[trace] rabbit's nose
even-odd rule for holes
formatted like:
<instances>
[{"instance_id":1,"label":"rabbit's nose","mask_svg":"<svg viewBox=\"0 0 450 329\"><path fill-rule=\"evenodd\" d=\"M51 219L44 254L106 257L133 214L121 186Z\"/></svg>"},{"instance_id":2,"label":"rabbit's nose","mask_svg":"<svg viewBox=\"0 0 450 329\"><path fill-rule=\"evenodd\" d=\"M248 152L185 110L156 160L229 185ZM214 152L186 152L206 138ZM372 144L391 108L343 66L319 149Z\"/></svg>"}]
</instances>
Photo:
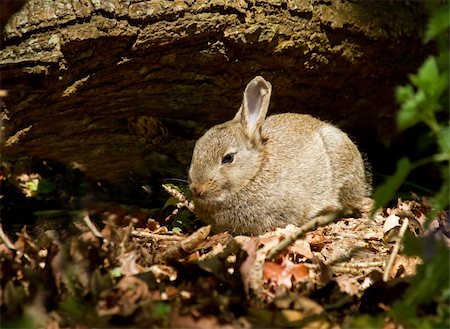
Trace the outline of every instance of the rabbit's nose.
<instances>
[{"instance_id":1,"label":"rabbit's nose","mask_svg":"<svg viewBox=\"0 0 450 329\"><path fill-rule=\"evenodd\" d=\"M205 184L191 184L190 189L192 193L196 196L201 197L205 193L206 189L206 188Z\"/></svg>"}]
</instances>

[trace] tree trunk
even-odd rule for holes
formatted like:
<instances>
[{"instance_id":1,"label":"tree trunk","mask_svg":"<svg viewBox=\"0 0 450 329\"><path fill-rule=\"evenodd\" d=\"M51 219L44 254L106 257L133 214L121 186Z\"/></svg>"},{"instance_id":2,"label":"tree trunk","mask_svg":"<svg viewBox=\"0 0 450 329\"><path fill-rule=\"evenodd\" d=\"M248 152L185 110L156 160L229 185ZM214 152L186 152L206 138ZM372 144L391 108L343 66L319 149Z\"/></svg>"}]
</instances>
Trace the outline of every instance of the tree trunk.
<instances>
[{"instance_id":1,"label":"tree trunk","mask_svg":"<svg viewBox=\"0 0 450 329\"><path fill-rule=\"evenodd\" d=\"M357 143L370 146L373 140L386 143L393 130L393 115L397 108L394 99L394 86L405 82L406 74L413 72L426 56L427 51L421 44L421 28L426 17L420 4L412 2L385 1L292 0L288 1L222 0L215 1L115 0L31 0L11 18L2 35L2 49L0 53L1 87L9 92L3 107L2 153L37 156L75 164L85 169L90 176L119 183L132 172L143 178L159 167L175 166L184 170L188 165L193 144L205 128L215 123L232 118L240 104L244 85L256 75L262 75L274 85L270 113L291 111L312 114L322 119L332 121L357 138Z\"/></svg>"}]
</instances>

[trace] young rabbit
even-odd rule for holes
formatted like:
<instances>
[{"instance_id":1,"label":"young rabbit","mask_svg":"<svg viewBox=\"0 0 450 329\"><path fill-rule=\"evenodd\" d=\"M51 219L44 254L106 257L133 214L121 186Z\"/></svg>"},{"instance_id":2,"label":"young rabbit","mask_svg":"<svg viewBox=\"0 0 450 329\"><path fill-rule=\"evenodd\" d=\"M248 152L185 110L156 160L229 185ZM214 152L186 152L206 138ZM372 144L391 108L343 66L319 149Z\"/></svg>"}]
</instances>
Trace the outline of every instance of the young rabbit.
<instances>
[{"instance_id":1,"label":"young rabbit","mask_svg":"<svg viewBox=\"0 0 450 329\"><path fill-rule=\"evenodd\" d=\"M345 133L333 126L307 115L288 113L273 115L266 118L271 94L271 84L258 75L246 87L240 109L232 120L215 126L206 132L196 143L189 172L190 185L196 213L201 220L212 225L213 232L227 231L233 234L259 235L275 228L293 224L300 225L325 211L361 208L365 197L369 196L371 192L370 184L366 180L364 163L360 153L355 145Z\"/></svg>"}]
</instances>

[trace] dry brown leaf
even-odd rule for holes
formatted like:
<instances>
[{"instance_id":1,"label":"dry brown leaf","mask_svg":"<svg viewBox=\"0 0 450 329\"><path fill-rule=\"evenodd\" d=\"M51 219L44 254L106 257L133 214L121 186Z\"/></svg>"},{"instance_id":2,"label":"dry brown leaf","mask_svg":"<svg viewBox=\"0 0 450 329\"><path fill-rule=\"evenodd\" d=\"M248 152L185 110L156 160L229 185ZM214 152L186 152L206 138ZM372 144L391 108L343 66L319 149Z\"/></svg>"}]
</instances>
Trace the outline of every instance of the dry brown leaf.
<instances>
[{"instance_id":1,"label":"dry brown leaf","mask_svg":"<svg viewBox=\"0 0 450 329\"><path fill-rule=\"evenodd\" d=\"M247 271L244 275L242 265L241 267L241 271L244 284L248 292L253 291L259 298L263 299L267 298L267 295L263 288L264 281L263 278L264 267L267 255L279 242L279 237L264 237L252 238L239 236L234 239L241 245L244 250L252 248L253 247L245 247L249 243L256 243L256 249L255 256L250 262L249 258L246 259L244 267ZM264 243L261 242L262 239Z\"/></svg>"},{"instance_id":2,"label":"dry brown leaf","mask_svg":"<svg viewBox=\"0 0 450 329\"><path fill-rule=\"evenodd\" d=\"M173 259L177 259L189 254L197 250L198 246L206 239L210 232L211 226L204 226L199 229L190 235L189 235L180 241L170 247L164 251L164 258Z\"/></svg>"},{"instance_id":3,"label":"dry brown leaf","mask_svg":"<svg viewBox=\"0 0 450 329\"><path fill-rule=\"evenodd\" d=\"M324 312L324 308L319 304L313 300L307 297L303 296L295 296L295 299L293 304L293 308L299 310L301 310L304 314L306 316L316 315L320 314Z\"/></svg>"},{"instance_id":4,"label":"dry brown leaf","mask_svg":"<svg viewBox=\"0 0 450 329\"><path fill-rule=\"evenodd\" d=\"M397 255L393 266L389 274L389 278L393 278L406 277L412 276L416 274L416 267L421 264L421 259L418 257L414 257L402 255Z\"/></svg>"},{"instance_id":5,"label":"dry brown leaf","mask_svg":"<svg viewBox=\"0 0 450 329\"><path fill-rule=\"evenodd\" d=\"M293 253L296 254L301 255L311 260L314 256L311 250L310 243L304 239L300 239L296 241L295 242L295 243L288 248L288 251Z\"/></svg>"},{"instance_id":6,"label":"dry brown leaf","mask_svg":"<svg viewBox=\"0 0 450 329\"><path fill-rule=\"evenodd\" d=\"M208 237L208 238L203 241L197 246L197 250L206 249L213 247L218 244L224 245L228 244L228 243L233 237L232 235L226 232L221 232L223 233L218 233Z\"/></svg>"},{"instance_id":7,"label":"dry brown leaf","mask_svg":"<svg viewBox=\"0 0 450 329\"><path fill-rule=\"evenodd\" d=\"M197 260L199 260L201 256L200 251L195 251L189 255L187 259L187 262L190 263L195 263L199 261Z\"/></svg>"},{"instance_id":8,"label":"dry brown leaf","mask_svg":"<svg viewBox=\"0 0 450 329\"><path fill-rule=\"evenodd\" d=\"M188 253L195 251L198 246L207 238L209 234L211 229L210 225L206 226L204 226L199 229L181 241L180 244L181 249L185 252Z\"/></svg>"},{"instance_id":9,"label":"dry brown leaf","mask_svg":"<svg viewBox=\"0 0 450 329\"><path fill-rule=\"evenodd\" d=\"M97 306L97 312L99 316L112 315L130 316L139 306L139 302L147 299L151 297L147 284L142 280L132 276L127 277L123 277L113 289L102 292L100 296L100 300Z\"/></svg>"},{"instance_id":10,"label":"dry brown leaf","mask_svg":"<svg viewBox=\"0 0 450 329\"><path fill-rule=\"evenodd\" d=\"M101 234L104 239L118 245L120 244L129 236L130 230L128 227L115 227L111 225L107 224L106 224L104 228L101 230Z\"/></svg>"},{"instance_id":11,"label":"dry brown leaf","mask_svg":"<svg viewBox=\"0 0 450 329\"><path fill-rule=\"evenodd\" d=\"M146 229L147 229L151 231L155 231L160 228L160 224L155 220L150 218L147 221L146 225Z\"/></svg>"},{"instance_id":12,"label":"dry brown leaf","mask_svg":"<svg viewBox=\"0 0 450 329\"><path fill-rule=\"evenodd\" d=\"M320 314L324 312L324 308L319 304L311 299L307 297L299 295L295 292L291 292L278 297L274 300L274 304L277 308L284 309L291 308L295 310L301 311L305 317Z\"/></svg>"},{"instance_id":13,"label":"dry brown leaf","mask_svg":"<svg viewBox=\"0 0 450 329\"><path fill-rule=\"evenodd\" d=\"M239 236L234 239L240 244L242 250L243 250L247 253L247 257L245 259L241 264L240 271L245 291L248 296L250 288L250 283L252 278L251 271L254 263L256 259L256 253L258 244L258 240L254 239L244 236Z\"/></svg>"},{"instance_id":14,"label":"dry brown leaf","mask_svg":"<svg viewBox=\"0 0 450 329\"><path fill-rule=\"evenodd\" d=\"M157 281L157 282L168 281L175 281L178 275L176 270L172 267L167 265L159 264L155 264L150 267L148 271L152 273Z\"/></svg>"},{"instance_id":15,"label":"dry brown leaf","mask_svg":"<svg viewBox=\"0 0 450 329\"><path fill-rule=\"evenodd\" d=\"M171 299L179 295L179 292L177 288L173 286L167 286L165 289L165 296L169 299Z\"/></svg>"},{"instance_id":16,"label":"dry brown leaf","mask_svg":"<svg viewBox=\"0 0 450 329\"><path fill-rule=\"evenodd\" d=\"M308 241L312 250L320 251L323 248L325 244L329 243L333 240L330 237L325 235L324 232L323 228L319 228L318 230L312 232L308 232L306 235L306 241Z\"/></svg>"},{"instance_id":17,"label":"dry brown leaf","mask_svg":"<svg viewBox=\"0 0 450 329\"><path fill-rule=\"evenodd\" d=\"M137 259L139 258L138 252L134 250L129 252L122 255L119 259L121 266L120 265L121 273L125 276L130 276L138 274L142 272L143 270L142 266L141 266L137 263Z\"/></svg>"},{"instance_id":18,"label":"dry brown leaf","mask_svg":"<svg viewBox=\"0 0 450 329\"><path fill-rule=\"evenodd\" d=\"M220 243L215 246L211 251L201 256L198 260L198 266L203 269L213 274L213 275L221 280L226 281L230 280L229 276L233 274L235 267L236 255L240 250L240 244L234 240L230 240L228 244L224 246Z\"/></svg>"},{"instance_id":19,"label":"dry brown leaf","mask_svg":"<svg viewBox=\"0 0 450 329\"><path fill-rule=\"evenodd\" d=\"M15 249L20 252L23 254L32 253L34 253L38 251L35 243L28 234L25 227L19 234L18 232L18 237L14 244Z\"/></svg>"},{"instance_id":20,"label":"dry brown leaf","mask_svg":"<svg viewBox=\"0 0 450 329\"><path fill-rule=\"evenodd\" d=\"M100 246L100 240L92 232L88 231L83 233L77 238L72 240L70 244L70 254L72 258L73 258L75 262L81 262L85 261L89 253L89 248L93 247L98 249Z\"/></svg>"},{"instance_id":21,"label":"dry brown leaf","mask_svg":"<svg viewBox=\"0 0 450 329\"><path fill-rule=\"evenodd\" d=\"M363 291L358 281L354 276L348 274L344 274L337 277L336 277L334 281L338 284L340 291L344 292L351 296L361 296Z\"/></svg>"},{"instance_id":22,"label":"dry brown leaf","mask_svg":"<svg viewBox=\"0 0 450 329\"><path fill-rule=\"evenodd\" d=\"M299 264L295 264L289 260L283 257L281 264L275 262L267 261L264 265L264 269L263 276L265 281L271 280L279 285L283 285L288 288L288 289L292 287L292 282L301 282L307 280L309 276L309 271L307 267L303 263Z\"/></svg>"}]
</instances>

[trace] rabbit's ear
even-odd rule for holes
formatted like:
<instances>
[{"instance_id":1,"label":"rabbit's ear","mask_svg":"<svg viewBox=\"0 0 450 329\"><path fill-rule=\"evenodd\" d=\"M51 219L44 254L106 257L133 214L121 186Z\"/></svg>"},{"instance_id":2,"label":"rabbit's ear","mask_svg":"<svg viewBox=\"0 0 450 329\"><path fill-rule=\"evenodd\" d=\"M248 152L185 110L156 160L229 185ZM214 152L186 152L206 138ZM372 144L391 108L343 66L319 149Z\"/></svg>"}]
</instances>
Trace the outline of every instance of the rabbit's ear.
<instances>
[{"instance_id":1,"label":"rabbit's ear","mask_svg":"<svg viewBox=\"0 0 450 329\"><path fill-rule=\"evenodd\" d=\"M266 116L268 110L272 88L270 83L265 80L262 77L258 76L249 82L244 92L242 105L239 111L236 115L235 119L239 118L243 127L250 138L258 137L254 134L259 134L260 128Z\"/></svg>"}]
</instances>

